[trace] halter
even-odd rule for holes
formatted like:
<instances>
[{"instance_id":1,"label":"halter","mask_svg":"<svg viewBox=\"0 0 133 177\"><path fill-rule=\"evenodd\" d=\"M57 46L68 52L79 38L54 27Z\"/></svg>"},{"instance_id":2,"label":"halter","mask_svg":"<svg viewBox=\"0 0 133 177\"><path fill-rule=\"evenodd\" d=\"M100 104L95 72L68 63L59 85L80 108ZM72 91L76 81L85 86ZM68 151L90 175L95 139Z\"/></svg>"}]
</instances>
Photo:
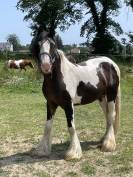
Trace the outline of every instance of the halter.
<instances>
[{"instance_id":1,"label":"halter","mask_svg":"<svg viewBox=\"0 0 133 177\"><path fill-rule=\"evenodd\" d=\"M52 57L52 54L50 54L47 52L43 52L39 54L40 56L45 55L49 56L50 60L52 64L55 62L55 57ZM44 41L41 46L46 42L47 41ZM47 40L50 42L51 42L49 39Z\"/></svg>"},{"instance_id":2,"label":"halter","mask_svg":"<svg viewBox=\"0 0 133 177\"><path fill-rule=\"evenodd\" d=\"M50 53L44 52L39 54L41 57L41 55L45 55L49 56L51 63L54 63L55 61L55 57L51 57L53 56L49 54Z\"/></svg>"}]
</instances>

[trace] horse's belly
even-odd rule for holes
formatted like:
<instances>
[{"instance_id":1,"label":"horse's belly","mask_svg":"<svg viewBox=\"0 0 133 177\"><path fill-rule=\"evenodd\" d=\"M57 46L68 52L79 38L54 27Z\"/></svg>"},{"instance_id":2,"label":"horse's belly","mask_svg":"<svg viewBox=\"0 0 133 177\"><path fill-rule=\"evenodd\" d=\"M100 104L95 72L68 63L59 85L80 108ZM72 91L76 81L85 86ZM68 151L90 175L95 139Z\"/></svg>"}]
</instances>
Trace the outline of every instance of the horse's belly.
<instances>
[{"instance_id":1,"label":"horse's belly","mask_svg":"<svg viewBox=\"0 0 133 177\"><path fill-rule=\"evenodd\" d=\"M75 95L75 97L73 98L73 102L76 106L76 104L81 104L82 96Z\"/></svg>"},{"instance_id":2,"label":"horse's belly","mask_svg":"<svg viewBox=\"0 0 133 177\"><path fill-rule=\"evenodd\" d=\"M15 65L17 64L11 63L10 66L10 68L18 69L18 66Z\"/></svg>"},{"instance_id":3,"label":"horse's belly","mask_svg":"<svg viewBox=\"0 0 133 177\"><path fill-rule=\"evenodd\" d=\"M74 105L82 105L91 103L98 99L98 97L89 95L79 96L76 95L74 99L73 100Z\"/></svg>"},{"instance_id":4,"label":"horse's belly","mask_svg":"<svg viewBox=\"0 0 133 177\"><path fill-rule=\"evenodd\" d=\"M86 104L94 102L94 101L102 98L105 93L105 90L102 88L97 88L93 86L86 84L81 84L83 83L79 84L78 89L77 87L77 91L75 95L74 99L72 99L74 104Z\"/></svg>"}]
</instances>

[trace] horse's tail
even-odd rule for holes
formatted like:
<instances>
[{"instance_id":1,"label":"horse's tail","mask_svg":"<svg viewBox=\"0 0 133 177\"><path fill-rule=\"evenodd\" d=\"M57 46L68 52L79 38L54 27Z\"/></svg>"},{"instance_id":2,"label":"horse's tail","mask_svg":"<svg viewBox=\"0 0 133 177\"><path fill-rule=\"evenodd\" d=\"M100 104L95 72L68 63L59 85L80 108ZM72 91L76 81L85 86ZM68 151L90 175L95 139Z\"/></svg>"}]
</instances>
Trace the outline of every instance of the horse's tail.
<instances>
[{"instance_id":1,"label":"horse's tail","mask_svg":"<svg viewBox=\"0 0 133 177\"><path fill-rule=\"evenodd\" d=\"M114 132L116 135L119 126L120 116L121 102L121 93L120 82L119 84L117 94L115 104L115 109L116 113L114 123Z\"/></svg>"}]
</instances>

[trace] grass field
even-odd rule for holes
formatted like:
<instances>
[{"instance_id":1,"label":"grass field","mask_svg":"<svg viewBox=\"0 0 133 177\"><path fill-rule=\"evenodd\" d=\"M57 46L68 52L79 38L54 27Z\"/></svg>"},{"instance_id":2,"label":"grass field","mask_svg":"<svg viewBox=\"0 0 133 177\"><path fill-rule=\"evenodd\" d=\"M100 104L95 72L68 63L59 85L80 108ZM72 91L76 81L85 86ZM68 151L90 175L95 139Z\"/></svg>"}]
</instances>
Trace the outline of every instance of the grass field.
<instances>
[{"instance_id":1,"label":"grass field","mask_svg":"<svg viewBox=\"0 0 133 177\"><path fill-rule=\"evenodd\" d=\"M121 84L122 90L122 106L121 121L119 131L117 138L117 148L115 152L111 153L106 153L102 152L97 148L96 143L102 136L105 130L105 120L102 112L97 102L89 105L77 107L75 109L75 115L76 127L83 151L83 156L81 160L77 161L65 161L63 158L69 144L69 139L66 121L64 113L60 108L57 111L54 122L54 124L52 154L49 158L33 158L27 155L25 152L36 146L40 139L43 133L44 122L46 115L45 101L41 92L41 80L37 72L30 69L26 72L14 71L10 71L5 69L4 65L0 64L0 176L3 177L66 177L85 177L89 176L96 177L133 177L133 75L127 75L125 71L127 67L121 66L122 74Z\"/></svg>"}]
</instances>

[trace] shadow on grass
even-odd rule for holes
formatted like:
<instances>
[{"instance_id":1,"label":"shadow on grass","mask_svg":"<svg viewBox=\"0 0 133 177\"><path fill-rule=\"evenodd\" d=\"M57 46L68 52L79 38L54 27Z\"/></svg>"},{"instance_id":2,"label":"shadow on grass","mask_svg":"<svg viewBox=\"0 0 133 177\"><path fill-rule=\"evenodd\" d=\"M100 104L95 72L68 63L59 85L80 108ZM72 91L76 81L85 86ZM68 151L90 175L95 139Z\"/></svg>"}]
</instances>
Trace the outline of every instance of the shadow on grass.
<instances>
[{"instance_id":1,"label":"shadow on grass","mask_svg":"<svg viewBox=\"0 0 133 177\"><path fill-rule=\"evenodd\" d=\"M50 156L48 157L44 157L30 156L29 152L17 153L9 156L3 157L0 158L0 167L8 166L9 165L25 163L25 164L38 162L45 162L55 160L60 160L64 159L64 156L65 152L67 149L69 145L69 143L67 142L65 143L57 144L53 144L52 147L52 152ZM100 142L98 141L90 141L88 142L81 142L82 150L85 151L92 149L95 149L100 147Z\"/></svg>"}]
</instances>

